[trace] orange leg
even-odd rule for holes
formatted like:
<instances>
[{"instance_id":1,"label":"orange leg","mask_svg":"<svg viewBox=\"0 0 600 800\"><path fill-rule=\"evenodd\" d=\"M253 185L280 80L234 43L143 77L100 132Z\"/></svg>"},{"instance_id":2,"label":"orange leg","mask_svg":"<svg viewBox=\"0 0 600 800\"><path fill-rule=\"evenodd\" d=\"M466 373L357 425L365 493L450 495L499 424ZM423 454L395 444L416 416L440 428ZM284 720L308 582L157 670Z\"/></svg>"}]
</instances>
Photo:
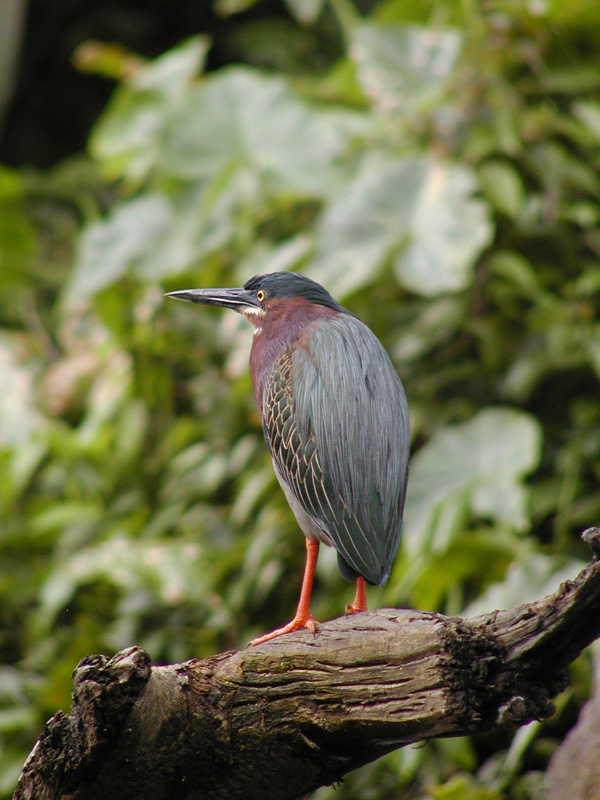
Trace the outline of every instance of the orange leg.
<instances>
[{"instance_id":1,"label":"orange leg","mask_svg":"<svg viewBox=\"0 0 600 800\"><path fill-rule=\"evenodd\" d=\"M346 607L346 615L367 611L366 590L365 579L359 576L356 580L356 594L353 603Z\"/></svg>"},{"instance_id":2,"label":"orange leg","mask_svg":"<svg viewBox=\"0 0 600 800\"><path fill-rule=\"evenodd\" d=\"M286 625L269 633L252 640L251 645L257 645L287 633L306 628L314 634L318 623L314 619L310 611L310 601L314 576L319 550L319 543L306 539L306 559L301 591L299 601L294 619Z\"/></svg>"}]
</instances>

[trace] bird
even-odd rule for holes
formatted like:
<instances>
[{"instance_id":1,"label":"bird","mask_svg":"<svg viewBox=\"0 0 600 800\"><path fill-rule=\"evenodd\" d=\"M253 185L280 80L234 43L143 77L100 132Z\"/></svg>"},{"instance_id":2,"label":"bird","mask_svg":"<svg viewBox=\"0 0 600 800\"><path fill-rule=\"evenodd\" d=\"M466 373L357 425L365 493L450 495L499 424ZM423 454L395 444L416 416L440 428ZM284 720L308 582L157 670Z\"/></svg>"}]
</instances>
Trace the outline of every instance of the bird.
<instances>
[{"instance_id":1,"label":"bird","mask_svg":"<svg viewBox=\"0 0 600 800\"><path fill-rule=\"evenodd\" d=\"M305 537L306 557L299 600L294 618L287 624L250 642L253 646L304 627L315 633L318 624L311 614L310 600L320 544L335 548L340 572L347 581L356 583L355 598L345 609L349 615L367 610L366 584L385 586L399 546L407 485L410 438L408 406L403 385L384 347L366 324L338 303L322 285L299 273L284 271L254 276L240 288L181 289L165 295L179 300L231 309L247 318L254 327L250 359L250 371L264 435L277 479Z\"/></svg>"}]
</instances>

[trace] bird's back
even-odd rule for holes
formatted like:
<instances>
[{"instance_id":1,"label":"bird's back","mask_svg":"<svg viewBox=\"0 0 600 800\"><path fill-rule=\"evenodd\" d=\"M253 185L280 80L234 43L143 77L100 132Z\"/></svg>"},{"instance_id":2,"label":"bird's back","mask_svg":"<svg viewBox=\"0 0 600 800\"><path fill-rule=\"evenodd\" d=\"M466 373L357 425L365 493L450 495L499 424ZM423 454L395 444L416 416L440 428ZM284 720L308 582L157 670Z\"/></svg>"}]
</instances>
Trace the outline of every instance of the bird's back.
<instances>
[{"instance_id":1,"label":"bird's back","mask_svg":"<svg viewBox=\"0 0 600 800\"><path fill-rule=\"evenodd\" d=\"M334 316L312 321L293 343L283 348L275 361L263 395L263 426L279 479L304 532L336 547L342 574L349 580L361 574L370 583L384 585L399 544L406 488L409 445L408 409L402 384L385 351L373 333L358 319L345 312Z\"/></svg>"}]
</instances>

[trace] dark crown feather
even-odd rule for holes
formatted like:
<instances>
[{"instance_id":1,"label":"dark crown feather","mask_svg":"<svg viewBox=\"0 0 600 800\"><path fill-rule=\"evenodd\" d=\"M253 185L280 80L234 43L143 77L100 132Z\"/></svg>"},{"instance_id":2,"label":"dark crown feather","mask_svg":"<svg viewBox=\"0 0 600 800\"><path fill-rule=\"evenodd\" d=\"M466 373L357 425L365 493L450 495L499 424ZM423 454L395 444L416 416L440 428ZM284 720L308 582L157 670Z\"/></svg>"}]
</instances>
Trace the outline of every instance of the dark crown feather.
<instances>
[{"instance_id":1,"label":"dark crown feather","mask_svg":"<svg viewBox=\"0 0 600 800\"><path fill-rule=\"evenodd\" d=\"M313 303L325 306L341 312L346 311L320 284L305 276L292 272L276 272L267 274L255 276L246 282L244 286L244 290L255 292L261 289L266 292L267 298L290 298L301 297Z\"/></svg>"}]
</instances>

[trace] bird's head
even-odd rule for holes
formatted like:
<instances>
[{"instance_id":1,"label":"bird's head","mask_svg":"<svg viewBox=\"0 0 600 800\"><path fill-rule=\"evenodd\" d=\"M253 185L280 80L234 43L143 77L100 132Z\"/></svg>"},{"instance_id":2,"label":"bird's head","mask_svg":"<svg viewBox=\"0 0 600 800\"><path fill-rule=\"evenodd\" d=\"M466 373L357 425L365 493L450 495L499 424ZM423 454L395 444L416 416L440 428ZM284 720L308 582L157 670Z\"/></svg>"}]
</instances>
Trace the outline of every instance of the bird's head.
<instances>
[{"instance_id":1,"label":"bird's head","mask_svg":"<svg viewBox=\"0 0 600 800\"><path fill-rule=\"evenodd\" d=\"M257 329L262 328L263 322L271 316L279 315L293 308L312 306L326 308L339 312L345 311L322 286L311 279L297 273L289 272L275 272L253 277L241 288L193 289L170 292L167 296L186 301L229 308L243 314Z\"/></svg>"}]
</instances>

